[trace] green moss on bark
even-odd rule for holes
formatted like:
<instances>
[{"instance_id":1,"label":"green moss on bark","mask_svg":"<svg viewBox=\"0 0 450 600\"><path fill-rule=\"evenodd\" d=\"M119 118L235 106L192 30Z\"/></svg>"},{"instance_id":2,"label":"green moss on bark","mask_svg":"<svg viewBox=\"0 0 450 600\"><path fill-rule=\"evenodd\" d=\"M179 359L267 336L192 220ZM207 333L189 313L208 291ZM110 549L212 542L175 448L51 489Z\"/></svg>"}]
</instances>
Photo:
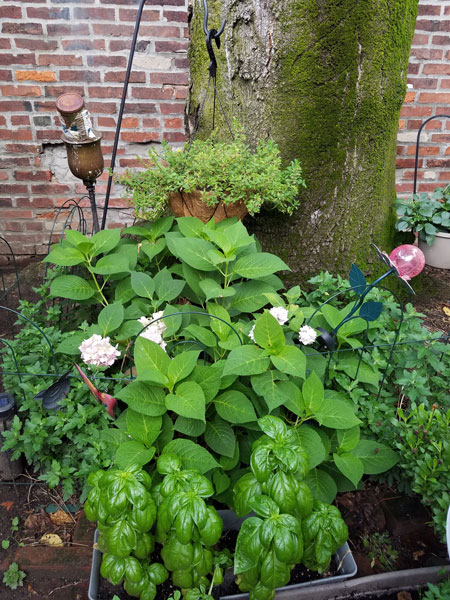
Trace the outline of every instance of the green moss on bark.
<instances>
[{"instance_id":1,"label":"green moss on bark","mask_svg":"<svg viewBox=\"0 0 450 600\"><path fill-rule=\"evenodd\" d=\"M366 270L370 270L372 254L368 247L372 241L388 250L391 246L394 233L392 204L395 197L395 163L398 116L404 98L409 54L416 16L417 0L371 0L279 0L272 8L257 0L215 0L211 7L210 26L218 25L223 15L227 18L225 48L217 52L219 67L219 83L227 105L244 126L252 144L260 137L272 136L278 143L286 162L297 156L302 162L308 187L302 194L302 206L292 218L264 213L249 223L267 249L280 255L294 270L293 278L303 278L323 268L336 272L346 273L351 263L356 262ZM192 88L189 110L194 111L204 93L208 61L201 24L202 15L197 4L193 26L190 56ZM211 105L205 112L200 135L207 135L211 122Z\"/></svg>"}]
</instances>

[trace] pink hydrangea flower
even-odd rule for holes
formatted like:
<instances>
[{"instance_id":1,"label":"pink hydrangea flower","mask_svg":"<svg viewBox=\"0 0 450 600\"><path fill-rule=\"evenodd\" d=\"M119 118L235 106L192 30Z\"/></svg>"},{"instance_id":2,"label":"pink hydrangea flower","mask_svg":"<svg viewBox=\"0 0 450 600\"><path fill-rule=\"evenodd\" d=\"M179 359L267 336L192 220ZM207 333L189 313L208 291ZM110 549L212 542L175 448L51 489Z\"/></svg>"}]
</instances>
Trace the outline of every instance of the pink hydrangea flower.
<instances>
[{"instance_id":1,"label":"pink hydrangea flower","mask_svg":"<svg viewBox=\"0 0 450 600\"><path fill-rule=\"evenodd\" d=\"M116 350L118 345L114 346L110 343L110 337L102 338L99 334L95 334L83 341L79 348L81 353L81 357L85 364L96 366L111 366L120 355L120 351Z\"/></svg>"}]
</instances>

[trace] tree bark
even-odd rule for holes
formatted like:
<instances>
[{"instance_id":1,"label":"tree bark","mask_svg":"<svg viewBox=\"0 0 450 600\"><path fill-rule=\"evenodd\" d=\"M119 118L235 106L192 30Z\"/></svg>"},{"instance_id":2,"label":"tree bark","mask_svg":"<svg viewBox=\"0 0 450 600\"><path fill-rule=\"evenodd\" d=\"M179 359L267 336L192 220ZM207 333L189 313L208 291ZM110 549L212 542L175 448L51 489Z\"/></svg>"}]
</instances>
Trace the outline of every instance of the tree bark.
<instances>
[{"instance_id":1,"label":"tree bark","mask_svg":"<svg viewBox=\"0 0 450 600\"><path fill-rule=\"evenodd\" d=\"M217 50L219 91L226 110L243 125L252 145L260 138L273 137L279 146L285 161L300 158L308 188L301 192L301 207L292 218L272 212L262 213L248 223L267 250L276 253L292 267L294 279L302 279L323 269L346 274L352 261L369 271L373 255L369 246L372 241L388 250L392 245L394 216L396 139L399 113L405 95L409 53L414 31L418 0L210 0L209 28L218 28L223 17L227 20L221 49ZM188 106L189 121L191 129L206 91L209 63L202 26L203 8L201 0L194 0L190 50L191 90ZM199 136L208 136L212 123L212 97L211 92L200 122ZM226 133L222 116L217 124Z\"/></svg>"}]
</instances>

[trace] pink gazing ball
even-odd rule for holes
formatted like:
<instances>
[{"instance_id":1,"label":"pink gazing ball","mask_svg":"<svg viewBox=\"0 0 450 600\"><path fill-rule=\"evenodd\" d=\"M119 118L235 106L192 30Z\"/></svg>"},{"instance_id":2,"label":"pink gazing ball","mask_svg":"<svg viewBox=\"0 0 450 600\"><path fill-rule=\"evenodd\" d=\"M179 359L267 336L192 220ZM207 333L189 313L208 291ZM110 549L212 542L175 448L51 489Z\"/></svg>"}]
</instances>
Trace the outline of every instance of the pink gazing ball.
<instances>
[{"instance_id":1,"label":"pink gazing ball","mask_svg":"<svg viewBox=\"0 0 450 600\"><path fill-rule=\"evenodd\" d=\"M413 277L417 276L423 269L425 265L425 258L423 252L416 246L409 244L405 244L395 248L390 254L389 257L392 262L397 269L400 277L406 280L410 280Z\"/></svg>"}]
</instances>

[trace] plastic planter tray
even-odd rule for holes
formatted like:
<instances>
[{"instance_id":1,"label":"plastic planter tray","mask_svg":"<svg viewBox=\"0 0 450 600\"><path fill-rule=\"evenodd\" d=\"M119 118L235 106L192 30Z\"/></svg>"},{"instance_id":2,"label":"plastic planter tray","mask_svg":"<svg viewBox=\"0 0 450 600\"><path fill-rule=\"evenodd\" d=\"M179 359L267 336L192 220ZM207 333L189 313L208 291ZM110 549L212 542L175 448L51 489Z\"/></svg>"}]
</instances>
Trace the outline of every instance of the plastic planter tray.
<instances>
[{"instance_id":1,"label":"plastic planter tray","mask_svg":"<svg viewBox=\"0 0 450 600\"><path fill-rule=\"evenodd\" d=\"M288 591L295 595L295 590L326 584L330 584L342 582L349 578L357 574L357 566L350 549L348 543L346 543L338 549L335 555L336 560L340 567L337 575L306 582L285 586L276 590L279 592ZM89 600L97 600L100 575L101 553L97 548L94 548L92 561L91 572L88 594ZM224 522L224 530L234 529L238 530L241 524L244 519L240 519L231 511L218 511ZM248 593L241 593L227 596L221 596L221 600L238 600L248 598ZM98 530L96 530L94 537L94 543L98 542Z\"/></svg>"}]
</instances>

